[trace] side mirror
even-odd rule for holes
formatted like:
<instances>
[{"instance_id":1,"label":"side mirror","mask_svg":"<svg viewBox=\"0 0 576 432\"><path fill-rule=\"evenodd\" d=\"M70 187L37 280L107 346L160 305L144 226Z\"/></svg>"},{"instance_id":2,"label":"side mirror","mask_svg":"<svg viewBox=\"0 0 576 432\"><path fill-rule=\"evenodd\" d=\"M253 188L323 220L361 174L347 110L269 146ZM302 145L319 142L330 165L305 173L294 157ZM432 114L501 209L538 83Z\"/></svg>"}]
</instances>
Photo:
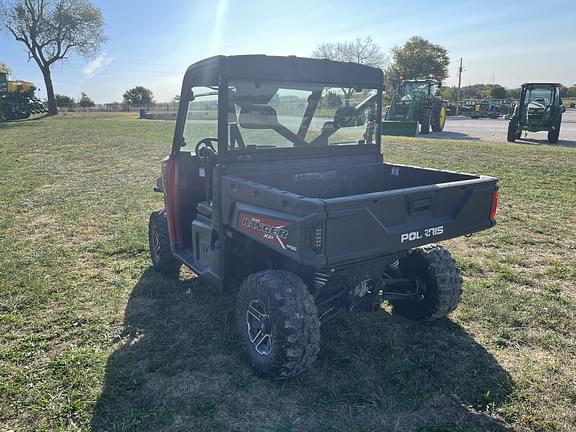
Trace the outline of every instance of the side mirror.
<instances>
[{"instance_id":1,"label":"side mirror","mask_svg":"<svg viewBox=\"0 0 576 432\"><path fill-rule=\"evenodd\" d=\"M246 129L272 129L278 126L277 114L273 107L266 105L254 105L247 107L242 107L238 119L239 126Z\"/></svg>"}]
</instances>

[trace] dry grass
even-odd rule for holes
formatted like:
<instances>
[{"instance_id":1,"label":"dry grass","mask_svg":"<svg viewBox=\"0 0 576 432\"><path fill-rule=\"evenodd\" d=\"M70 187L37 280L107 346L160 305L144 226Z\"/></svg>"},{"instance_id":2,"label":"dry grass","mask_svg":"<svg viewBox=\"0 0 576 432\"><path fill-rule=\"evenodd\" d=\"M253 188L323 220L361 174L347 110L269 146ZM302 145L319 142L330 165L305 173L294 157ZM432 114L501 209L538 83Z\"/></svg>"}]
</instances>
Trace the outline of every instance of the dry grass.
<instances>
[{"instance_id":1,"label":"dry grass","mask_svg":"<svg viewBox=\"0 0 576 432\"><path fill-rule=\"evenodd\" d=\"M385 157L390 161L496 175L501 179L501 203L498 228L470 237L446 242L465 275L465 294L460 308L447 320L425 327L382 313L360 313L342 317L322 331L322 353L313 370L289 382L274 383L254 377L238 351L232 316L233 298L220 295L185 272L175 281L151 273L147 257L146 224L149 212L161 206L161 197L151 191L161 160L169 147L174 123L139 121L131 115L76 114L0 125L0 161L2 196L0 219L0 430L70 431L75 430L122 431L412 431L439 432L492 431L576 431L576 263L576 155L573 149L475 142L398 139L385 143Z\"/></svg>"}]
</instances>

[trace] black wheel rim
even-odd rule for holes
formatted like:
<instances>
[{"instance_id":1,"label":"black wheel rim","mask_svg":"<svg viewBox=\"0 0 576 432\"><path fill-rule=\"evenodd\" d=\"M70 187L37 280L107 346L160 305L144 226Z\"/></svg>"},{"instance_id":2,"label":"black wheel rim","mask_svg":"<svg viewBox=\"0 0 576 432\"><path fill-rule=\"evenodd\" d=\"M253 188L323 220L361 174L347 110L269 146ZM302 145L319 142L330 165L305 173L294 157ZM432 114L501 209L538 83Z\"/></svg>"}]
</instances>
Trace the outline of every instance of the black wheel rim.
<instances>
[{"instance_id":1,"label":"black wheel rim","mask_svg":"<svg viewBox=\"0 0 576 432\"><path fill-rule=\"evenodd\" d=\"M246 322L248 337L249 340L254 349L259 355L266 356L270 354L272 350L272 327L270 318L265 304L259 300L253 300L249 302L246 312Z\"/></svg>"}]
</instances>

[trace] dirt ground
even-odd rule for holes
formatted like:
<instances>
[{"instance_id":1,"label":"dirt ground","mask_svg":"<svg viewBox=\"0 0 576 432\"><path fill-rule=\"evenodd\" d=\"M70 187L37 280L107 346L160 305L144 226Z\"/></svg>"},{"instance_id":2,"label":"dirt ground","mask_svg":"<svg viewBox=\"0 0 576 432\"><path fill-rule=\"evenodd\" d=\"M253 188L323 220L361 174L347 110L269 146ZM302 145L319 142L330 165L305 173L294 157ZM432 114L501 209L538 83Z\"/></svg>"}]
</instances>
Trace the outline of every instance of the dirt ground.
<instances>
[{"instance_id":1,"label":"dirt ground","mask_svg":"<svg viewBox=\"0 0 576 432\"><path fill-rule=\"evenodd\" d=\"M428 137L438 139L449 139L478 140L496 142L506 142L508 121L503 119L484 119L452 118L448 117L444 132L432 133ZM563 117L560 133L559 146L572 147L576 148L576 109L567 109ZM547 144L547 132L538 132L536 133L529 133L525 138L524 134L519 142L538 144Z\"/></svg>"}]
</instances>

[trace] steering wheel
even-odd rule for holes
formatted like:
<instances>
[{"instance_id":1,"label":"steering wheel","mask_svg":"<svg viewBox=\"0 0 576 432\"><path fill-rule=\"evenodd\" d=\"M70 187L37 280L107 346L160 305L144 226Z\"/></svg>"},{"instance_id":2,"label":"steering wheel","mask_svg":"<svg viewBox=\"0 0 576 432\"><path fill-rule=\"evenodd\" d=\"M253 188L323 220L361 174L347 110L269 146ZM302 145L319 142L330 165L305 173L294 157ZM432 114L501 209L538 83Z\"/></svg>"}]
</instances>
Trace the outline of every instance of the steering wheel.
<instances>
[{"instance_id":1,"label":"steering wheel","mask_svg":"<svg viewBox=\"0 0 576 432\"><path fill-rule=\"evenodd\" d=\"M196 144L195 148L195 152L197 156L201 159L209 159L216 156L217 152L213 144L218 142L218 139L214 137L208 137L202 139Z\"/></svg>"},{"instance_id":2,"label":"steering wheel","mask_svg":"<svg viewBox=\"0 0 576 432\"><path fill-rule=\"evenodd\" d=\"M338 108L335 114L333 123L335 128L348 127L352 126L356 122L357 112L356 108L352 106L345 106Z\"/></svg>"}]
</instances>

